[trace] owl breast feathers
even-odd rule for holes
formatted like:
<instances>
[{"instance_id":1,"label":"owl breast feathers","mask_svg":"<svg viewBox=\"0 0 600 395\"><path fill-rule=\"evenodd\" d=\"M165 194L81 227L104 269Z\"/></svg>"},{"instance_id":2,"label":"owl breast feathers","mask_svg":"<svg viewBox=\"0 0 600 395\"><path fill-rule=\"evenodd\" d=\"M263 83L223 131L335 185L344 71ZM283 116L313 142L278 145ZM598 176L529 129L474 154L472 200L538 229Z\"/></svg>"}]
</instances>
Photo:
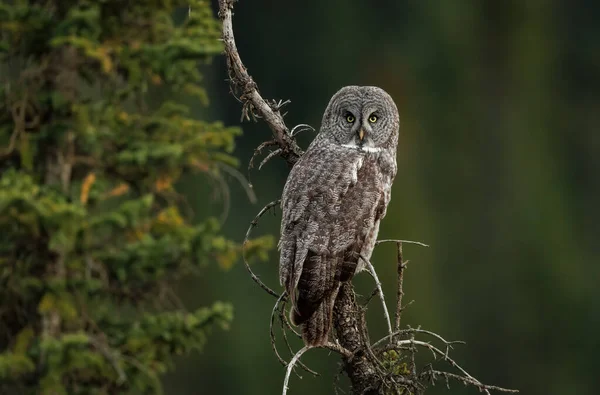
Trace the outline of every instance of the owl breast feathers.
<instances>
[{"instance_id":1,"label":"owl breast feathers","mask_svg":"<svg viewBox=\"0 0 600 395\"><path fill-rule=\"evenodd\" d=\"M304 342L309 345L321 345L327 343L332 321L333 308L341 282L350 280L356 272L364 268L362 257L369 260L377 238L380 220L384 217L390 200L392 183L396 173L396 153L399 124L398 113L392 98L381 88L350 86L341 89L331 99L325 112L319 134L292 169L285 185L282 197L283 215L279 245L280 253L280 281L292 301L291 319L294 324L301 326Z\"/></svg>"}]
</instances>

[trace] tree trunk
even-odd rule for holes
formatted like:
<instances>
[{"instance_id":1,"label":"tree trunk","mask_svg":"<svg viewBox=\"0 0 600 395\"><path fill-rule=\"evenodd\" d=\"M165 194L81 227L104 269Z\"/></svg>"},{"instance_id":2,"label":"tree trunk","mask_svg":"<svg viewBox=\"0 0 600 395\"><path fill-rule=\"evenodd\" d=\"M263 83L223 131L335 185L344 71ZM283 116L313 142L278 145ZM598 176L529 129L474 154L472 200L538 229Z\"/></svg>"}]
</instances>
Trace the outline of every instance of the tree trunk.
<instances>
[{"instance_id":1,"label":"tree trunk","mask_svg":"<svg viewBox=\"0 0 600 395\"><path fill-rule=\"evenodd\" d=\"M369 346L364 344L365 338L361 333L363 324L359 321L362 314L355 300L355 295L351 282L344 282L341 287L338 295L334 309L334 315L333 319L338 341L340 345L353 353L351 357L343 358L344 368L351 381L353 392L355 394L379 394L378 390L380 381L377 376L377 372L375 367L373 361L369 359L365 352Z\"/></svg>"}]
</instances>

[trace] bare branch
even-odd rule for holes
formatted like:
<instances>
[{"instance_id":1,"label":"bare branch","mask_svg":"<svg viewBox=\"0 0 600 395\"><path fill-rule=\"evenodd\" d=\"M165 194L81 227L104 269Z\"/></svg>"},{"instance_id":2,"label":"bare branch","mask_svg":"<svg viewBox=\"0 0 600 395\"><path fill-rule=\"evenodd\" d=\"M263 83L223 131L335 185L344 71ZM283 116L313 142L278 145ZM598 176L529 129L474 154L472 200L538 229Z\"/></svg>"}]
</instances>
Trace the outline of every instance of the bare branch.
<instances>
[{"instance_id":1,"label":"bare branch","mask_svg":"<svg viewBox=\"0 0 600 395\"><path fill-rule=\"evenodd\" d=\"M338 344L332 343L330 342L320 347L328 349L332 351L336 352L345 357L348 358L352 357L353 353Z\"/></svg>"},{"instance_id":2,"label":"bare branch","mask_svg":"<svg viewBox=\"0 0 600 395\"><path fill-rule=\"evenodd\" d=\"M239 184L243 187L247 195L250 202L255 204L257 201L256 195L249 181L245 179L243 175L235 168L227 164L219 163L218 167L225 171L238 180Z\"/></svg>"},{"instance_id":3,"label":"bare branch","mask_svg":"<svg viewBox=\"0 0 600 395\"><path fill-rule=\"evenodd\" d=\"M486 394L490 395L489 391L485 387L484 389L485 385L480 382L472 376L464 369L445 353L429 343L413 339L398 341L397 340L396 345L400 346L404 344L415 345L421 346L426 348L430 350L435 354L440 356L453 367L460 371L464 376L471 380L483 389Z\"/></svg>"},{"instance_id":4,"label":"bare branch","mask_svg":"<svg viewBox=\"0 0 600 395\"><path fill-rule=\"evenodd\" d=\"M292 355L294 354L290 345L288 341L285 329L285 304L287 296L286 292L284 291L275 304L272 312L270 326L270 333L272 348L280 362L285 366L288 364L279 354L275 342L275 336L273 328L275 317L275 312L279 310L279 317L281 321L282 327L282 332L284 340L289 350ZM316 376L320 376L320 374L314 371L299 361L299 365L306 371ZM302 377L298 375L298 377Z\"/></svg>"},{"instance_id":5,"label":"bare branch","mask_svg":"<svg viewBox=\"0 0 600 395\"><path fill-rule=\"evenodd\" d=\"M267 147L274 146L278 146L278 143L274 140L270 140L262 143L255 149L253 154L249 162L247 169L248 186L249 186L252 190L253 186L251 179L251 173L250 175L251 170L254 166L254 161L257 156L261 154L263 149ZM262 164L261 162L261 168L262 166L263 162Z\"/></svg>"},{"instance_id":6,"label":"bare branch","mask_svg":"<svg viewBox=\"0 0 600 395\"><path fill-rule=\"evenodd\" d=\"M276 150L269 153L263 160L260 164L258 169L261 170L264 165L271 159L276 156L281 154L282 152L282 150L280 149L276 149Z\"/></svg>"},{"instance_id":7,"label":"bare branch","mask_svg":"<svg viewBox=\"0 0 600 395\"><path fill-rule=\"evenodd\" d=\"M271 316L270 325L270 335L271 345L274 352L277 358L284 367L287 363L280 355L277 349L275 341L275 336L273 326L275 320L276 314L280 306L280 304L286 295L284 291L279 297L273 307Z\"/></svg>"},{"instance_id":8,"label":"bare branch","mask_svg":"<svg viewBox=\"0 0 600 395\"><path fill-rule=\"evenodd\" d=\"M437 375L444 377L448 387L448 379L451 378L456 380L466 385L471 385L476 387L482 391L488 392L490 390L501 392L510 393L518 393L518 390L508 389L496 386L483 384L471 378L462 376L455 374L431 369L420 374L420 376L423 377L430 376L431 380L434 381L438 378L434 377Z\"/></svg>"},{"instance_id":9,"label":"bare branch","mask_svg":"<svg viewBox=\"0 0 600 395\"><path fill-rule=\"evenodd\" d=\"M242 255L243 261L246 267L252 278L261 288L274 297L278 298L281 296L264 284L253 272L245 255L245 249L249 240L252 229L256 227L260 218L271 208L278 205L282 200L276 200L266 205L257 215L251 223L246 233L245 238L243 244Z\"/></svg>"},{"instance_id":10,"label":"bare branch","mask_svg":"<svg viewBox=\"0 0 600 395\"><path fill-rule=\"evenodd\" d=\"M254 166L254 159L259 155L260 155L263 149L270 146L276 146L279 144L274 140L270 140L262 143L256 148L249 162L248 169L248 174L250 171Z\"/></svg>"},{"instance_id":11,"label":"bare branch","mask_svg":"<svg viewBox=\"0 0 600 395\"><path fill-rule=\"evenodd\" d=\"M286 314L285 315L284 307L280 311L280 318L281 320L284 324L286 328L296 335L297 338L301 339L302 335L295 330L294 329L291 325ZM285 306L285 299L283 302L283 307ZM290 347L290 351L291 353L291 349ZM289 342L288 345L289 347Z\"/></svg>"},{"instance_id":12,"label":"bare branch","mask_svg":"<svg viewBox=\"0 0 600 395\"><path fill-rule=\"evenodd\" d=\"M395 325L394 327L395 331L400 330L401 322L401 316L403 309L402 304L402 300L404 295L403 288L403 275L406 264L403 260L402 247L402 242L397 242L397 272L398 276L397 281L397 298L395 318Z\"/></svg>"},{"instance_id":13,"label":"bare branch","mask_svg":"<svg viewBox=\"0 0 600 395\"><path fill-rule=\"evenodd\" d=\"M211 171L207 173L212 180L216 183L216 187L214 195L213 194L214 198L221 198L223 202L223 210L219 219L220 225L225 223L229 213L231 197L229 187L222 174L216 171ZM220 192L220 195L217 193Z\"/></svg>"},{"instance_id":14,"label":"bare branch","mask_svg":"<svg viewBox=\"0 0 600 395\"><path fill-rule=\"evenodd\" d=\"M243 103L243 112L248 119L250 114L254 118L262 118L270 128L281 150L281 155L291 167L299 158L303 152L292 137L279 110L285 102L269 104L259 93L257 85L242 62L235 43L232 20L234 0L219 0L219 16L223 25L222 39L224 43L230 81L234 90L242 91L240 98Z\"/></svg>"},{"instance_id":15,"label":"bare branch","mask_svg":"<svg viewBox=\"0 0 600 395\"><path fill-rule=\"evenodd\" d=\"M388 332L390 336L390 340L393 332L389 313L385 300L384 294L381 286L381 282L380 282L374 267L368 259L363 256L359 254L361 259L365 262L375 281L378 291L379 297L381 301L386 321L388 328Z\"/></svg>"},{"instance_id":16,"label":"bare branch","mask_svg":"<svg viewBox=\"0 0 600 395\"><path fill-rule=\"evenodd\" d=\"M300 357L307 351L312 348L314 347L311 346L305 346L301 349L295 354L290 362L287 367L283 387L282 395L286 395L288 389L288 385L291 372L293 368L297 361L298 362Z\"/></svg>"},{"instance_id":17,"label":"bare branch","mask_svg":"<svg viewBox=\"0 0 600 395\"><path fill-rule=\"evenodd\" d=\"M294 126L291 131L291 136L294 137L298 135L300 133L304 131L308 131L309 130L314 132L315 130L313 127L307 124L299 124L295 126Z\"/></svg>"},{"instance_id":18,"label":"bare branch","mask_svg":"<svg viewBox=\"0 0 600 395\"><path fill-rule=\"evenodd\" d=\"M467 344L463 341L448 341L436 333L418 328L409 328L401 330L395 331L391 336L395 337L396 336L401 336L407 334L416 333L420 333L429 335L439 340L451 349L453 344ZM390 338L390 335L388 335L373 343L371 347L374 348L386 340Z\"/></svg>"},{"instance_id":19,"label":"bare branch","mask_svg":"<svg viewBox=\"0 0 600 395\"><path fill-rule=\"evenodd\" d=\"M305 346L301 349L294 355L292 359L287 365L286 373L284 383L282 395L286 395L288 388L289 378L293 369L294 365L297 363L301 364L299 359L304 353L310 349L314 349L319 348L328 349L332 351L336 352L343 356L347 358L352 358L352 353L348 350L339 345L331 342L321 346Z\"/></svg>"},{"instance_id":20,"label":"bare branch","mask_svg":"<svg viewBox=\"0 0 600 395\"><path fill-rule=\"evenodd\" d=\"M429 245L421 242L409 240L389 239L385 239L383 240L378 240L375 245L378 245L384 243L402 243L413 244L425 247L430 247Z\"/></svg>"}]
</instances>

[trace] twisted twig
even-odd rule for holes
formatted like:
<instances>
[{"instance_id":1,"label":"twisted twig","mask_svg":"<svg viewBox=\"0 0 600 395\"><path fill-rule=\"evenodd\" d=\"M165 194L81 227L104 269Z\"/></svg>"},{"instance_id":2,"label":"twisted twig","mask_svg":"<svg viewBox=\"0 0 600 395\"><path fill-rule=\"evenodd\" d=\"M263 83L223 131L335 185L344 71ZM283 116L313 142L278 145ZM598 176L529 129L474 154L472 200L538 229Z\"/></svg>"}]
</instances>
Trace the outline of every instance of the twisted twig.
<instances>
[{"instance_id":1,"label":"twisted twig","mask_svg":"<svg viewBox=\"0 0 600 395\"><path fill-rule=\"evenodd\" d=\"M259 219L271 208L279 204L281 200L276 200L266 205L257 215L251 223L246 233L245 238L243 243L242 254L242 259L244 263L246 268L250 274L252 279L264 290L271 295L277 298L281 296L264 284L253 272L245 255L246 246L249 241L249 239L252 229L257 226Z\"/></svg>"},{"instance_id":2,"label":"twisted twig","mask_svg":"<svg viewBox=\"0 0 600 395\"><path fill-rule=\"evenodd\" d=\"M288 363L280 355L277 349L275 341L275 336L273 326L276 317L275 313L279 311L279 317L281 321L283 338L289 350L292 355L294 354L290 345L287 339L284 322L285 320L285 304L287 295L285 291L278 299L273 308L271 316L270 329L270 335L272 348L274 351L278 359L285 367ZM300 361L297 363L306 371L314 375L315 376L319 376L319 374L308 367ZM302 377L297 374L300 378Z\"/></svg>"}]
</instances>

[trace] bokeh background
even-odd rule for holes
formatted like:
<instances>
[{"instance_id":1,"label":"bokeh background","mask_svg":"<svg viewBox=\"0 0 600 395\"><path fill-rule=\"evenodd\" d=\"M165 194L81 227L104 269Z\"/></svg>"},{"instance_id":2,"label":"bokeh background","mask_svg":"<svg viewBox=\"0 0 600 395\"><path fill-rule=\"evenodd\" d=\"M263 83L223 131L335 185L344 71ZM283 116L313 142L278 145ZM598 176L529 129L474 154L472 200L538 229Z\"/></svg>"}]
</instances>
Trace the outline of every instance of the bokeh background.
<instances>
[{"instance_id":1,"label":"bokeh background","mask_svg":"<svg viewBox=\"0 0 600 395\"><path fill-rule=\"evenodd\" d=\"M319 127L323 110L332 94L345 84L377 85L388 91L397 102L401 117L398 171L387 216L382 225L380 237L420 240L432 247L405 246L405 258L411 261L405 280L406 300L416 300L404 314L404 324L419 326L468 343L455 349L455 359L483 382L519 389L524 394L600 394L599 356L600 350L600 242L600 128L600 3L587 0L481 1L345 1L341 0L292 2L257 0L236 3L234 26L240 55L266 98L291 99L286 117L288 127L303 122ZM181 359L165 380L166 394L273 394L281 392L284 370L270 349L269 318L274 299L256 287L240 262L228 271L212 266L199 278L189 278L177 287L190 309L218 299L233 302L236 316L230 331L213 333L204 353ZM242 241L248 224L263 205L279 197L289 170L283 160L276 158L260 171L250 172L258 202L253 204L237 180L230 178L231 198L226 224L227 237ZM221 119L230 125L240 124L240 105L229 93L224 59L218 58L205 70L212 106L198 109L208 119ZM323 374L319 377L292 377L290 394L330 394L340 358L319 349L306 355L305 362ZM222 213L224 203L210 194L211 188L200 176L182 185L200 218ZM256 146L271 135L265 123L245 123L236 150L243 173ZM378 247L373 259L392 307L395 284L395 250L390 245ZM278 289L276 251L268 262L253 267L263 280ZM385 333L380 307L373 303L369 315L372 339ZM279 211L263 220L256 233L278 235ZM441 383L430 394L474 394L478 391L455 384L447 391ZM363 275L355 281L360 291L369 292L371 281ZM315 135L308 131L298 139L304 149Z\"/></svg>"}]
</instances>

